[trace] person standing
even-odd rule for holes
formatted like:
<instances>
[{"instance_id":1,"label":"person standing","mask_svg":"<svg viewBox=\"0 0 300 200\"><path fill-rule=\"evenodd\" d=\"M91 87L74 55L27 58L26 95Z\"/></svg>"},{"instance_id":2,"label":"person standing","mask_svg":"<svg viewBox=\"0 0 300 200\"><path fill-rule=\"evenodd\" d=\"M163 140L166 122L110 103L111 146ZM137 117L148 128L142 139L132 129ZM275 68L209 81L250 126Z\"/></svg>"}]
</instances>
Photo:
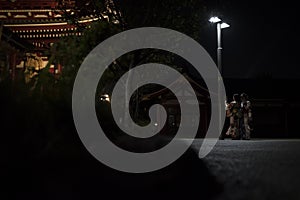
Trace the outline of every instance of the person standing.
<instances>
[{"instance_id":1,"label":"person standing","mask_svg":"<svg viewBox=\"0 0 300 200\"><path fill-rule=\"evenodd\" d=\"M226 116L230 118L230 125L226 135L230 135L232 138L233 139L240 139L240 122L242 117L241 108L240 96L238 94L234 94L233 97L233 101L226 105Z\"/></svg>"},{"instance_id":2,"label":"person standing","mask_svg":"<svg viewBox=\"0 0 300 200\"><path fill-rule=\"evenodd\" d=\"M240 125L241 135L241 139L243 139L250 140L251 132L251 128L250 124L252 123L252 115L251 104L246 93L242 93L240 97L241 99L241 105L242 117Z\"/></svg>"}]
</instances>

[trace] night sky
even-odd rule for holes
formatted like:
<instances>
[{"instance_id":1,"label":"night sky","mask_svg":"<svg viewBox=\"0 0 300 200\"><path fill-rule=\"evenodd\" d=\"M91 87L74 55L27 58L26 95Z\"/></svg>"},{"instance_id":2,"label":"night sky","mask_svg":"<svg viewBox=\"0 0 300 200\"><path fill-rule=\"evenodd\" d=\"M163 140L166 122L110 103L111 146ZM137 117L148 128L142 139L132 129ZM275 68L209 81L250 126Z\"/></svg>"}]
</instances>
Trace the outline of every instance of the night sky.
<instances>
[{"instance_id":1,"label":"night sky","mask_svg":"<svg viewBox=\"0 0 300 200\"><path fill-rule=\"evenodd\" d=\"M207 1L207 10L209 16L218 15L224 21L230 24L230 28L222 30L223 38L223 77L228 78L244 78L270 77L278 79L287 78L291 79L300 78L300 68L299 61L300 57L299 50L300 46L299 33L299 28L300 18L297 13L300 7L296 5L298 1L292 1L288 0L279 2L275 1L254 0L250 1L218 0ZM203 29L202 39L201 43L215 60L216 56L216 26L208 22Z\"/></svg>"}]
</instances>

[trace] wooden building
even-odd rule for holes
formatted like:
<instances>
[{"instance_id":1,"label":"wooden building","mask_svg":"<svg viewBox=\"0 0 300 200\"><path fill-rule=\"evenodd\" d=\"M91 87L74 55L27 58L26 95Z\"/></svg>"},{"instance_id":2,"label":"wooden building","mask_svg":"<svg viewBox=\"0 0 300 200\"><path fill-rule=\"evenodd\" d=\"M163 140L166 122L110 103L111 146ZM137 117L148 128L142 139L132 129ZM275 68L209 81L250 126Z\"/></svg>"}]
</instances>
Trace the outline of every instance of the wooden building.
<instances>
[{"instance_id":1,"label":"wooden building","mask_svg":"<svg viewBox=\"0 0 300 200\"><path fill-rule=\"evenodd\" d=\"M24 65L28 59L33 59L38 62L42 61L42 66L28 66L41 69L46 65L48 58L44 53L56 42L62 37L72 36L76 36L80 37L83 33L84 28L89 27L89 24L100 19L87 11L82 13L76 24L75 24L67 20L66 15L71 15L79 12L79 8L82 9L89 6L90 2L89 0L80 1L62 0L59 1L55 0L0 0L0 20L1 28L0 32L1 44L1 49L4 49L5 43L12 40L16 41L14 47L16 46L21 47L22 51L18 51L16 55L7 54L2 51L1 56L1 65L5 65L3 59L7 64L7 60L12 60L9 65L9 69L6 69L8 67L1 67L2 72L4 69L11 72L13 78L17 68L27 68ZM50 70L54 73L60 73L62 67L53 65ZM23 57L23 59L17 59L14 57ZM27 43L24 47L23 43ZM2 58L9 56L9 58Z\"/></svg>"}]
</instances>

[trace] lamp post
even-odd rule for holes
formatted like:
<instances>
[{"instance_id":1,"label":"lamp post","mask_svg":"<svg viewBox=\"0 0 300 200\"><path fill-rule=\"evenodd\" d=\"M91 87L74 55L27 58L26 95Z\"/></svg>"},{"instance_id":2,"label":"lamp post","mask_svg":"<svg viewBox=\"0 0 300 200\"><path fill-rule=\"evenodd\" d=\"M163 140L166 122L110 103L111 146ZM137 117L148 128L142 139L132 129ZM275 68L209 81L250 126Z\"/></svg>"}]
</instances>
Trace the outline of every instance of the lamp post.
<instances>
[{"instance_id":1,"label":"lamp post","mask_svg":"<svg viewBox=\"0 0 300 200\"><path fill-rule=\"evenodd\" d=\"M221 76L222 74L222 48L221 35L221 31L222 29L230 27L230 25L222 21L220 18L216 17L211 17L209 20L209 22L218 24L217 25L217 62L218 68L220 72Z\"/></svg>"},{"instance_id":2,"label":"lamp post","mask_svg":"<svg viewBox=\"0 0 300 200\"><path fill-rule=\"evenodd\" d=\"M219 112L219 122L221 122L222 115L221 113L221 109L223 108L221 100L220 84L222 77L222 54L221 31L222 29L230 27L231 26L226 23L222 22L222 21L220 18L216 17L212 17L208 20L212 23L216 23L217 25L217 64L220 74L220 75L218 78L218 90L219 98L218 96L219 102L218 101ZM224 135L222 133L223 128L223 124L219 123L219 125L220 139L224 139Z\"/></svg>"}]
</instances>

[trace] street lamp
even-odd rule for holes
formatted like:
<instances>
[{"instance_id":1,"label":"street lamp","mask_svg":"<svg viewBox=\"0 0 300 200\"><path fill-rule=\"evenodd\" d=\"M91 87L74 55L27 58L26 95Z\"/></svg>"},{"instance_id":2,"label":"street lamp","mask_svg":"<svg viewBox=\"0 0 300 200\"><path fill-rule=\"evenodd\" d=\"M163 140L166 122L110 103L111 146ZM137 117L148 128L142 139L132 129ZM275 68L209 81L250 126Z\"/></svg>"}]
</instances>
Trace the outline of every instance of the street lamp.
<instances>
[{"instance_id":1,"label":"street lamp","mask_svg":"<svg viewBox=\"0 0 300 200\"><path fill-rule=\"evenodd\" d=\"M208 22L215 23L222 22L220 21L222 20L217 17L212 17L208 20L210 21Z\"/></svg>"},{"instance_id":2,"label":"street lamp","mask_svg":"<svg viewBox=\"0 0 300 200\"><path fill-rule=\"evenodd\" d=\"M227 28L231 26L230 25L224 22L222 22L222 20L220 18L216 17L211 17L209 20L209 22L214 23L218 24L217 25L217 42L218 46L217 51L217 62L220 73L222 74L222 52L221 35L221 29Z\"/></svg>"},{"instance_id":3,"label":"street lamp","mask_svg":"<svg viewBox=\"0 0 300 200\"><path fill-rule=\"evenodd\" d=\"M226 23L222 22L222 21L220 18L216 17L211 17L209 20L209 22L218 24L217 25L217 46L218 44L217 53L217 63L220 74L218 78L218 95L219 93L218 99L219 115L219 123L220 139L224 139L224 137L222 133L223 128L223 124L221 124L221 117L222 119L221 109L223 108L222 104L221 99L220 83L222 78L222 52L221 35L221 31L222 29L230 27L230 25Z\"/></svg>"},{"instance_id":4,"label":"street lamp","mask_svg":"<svg viewBox=\"0 0 300 200\"><path fill-rule=\"evenodd\" d=\"M110 102L110 99L108 94L102 94L104 95L100 95L100 101L105 102Z\"/></svg>"}]
</instances>

